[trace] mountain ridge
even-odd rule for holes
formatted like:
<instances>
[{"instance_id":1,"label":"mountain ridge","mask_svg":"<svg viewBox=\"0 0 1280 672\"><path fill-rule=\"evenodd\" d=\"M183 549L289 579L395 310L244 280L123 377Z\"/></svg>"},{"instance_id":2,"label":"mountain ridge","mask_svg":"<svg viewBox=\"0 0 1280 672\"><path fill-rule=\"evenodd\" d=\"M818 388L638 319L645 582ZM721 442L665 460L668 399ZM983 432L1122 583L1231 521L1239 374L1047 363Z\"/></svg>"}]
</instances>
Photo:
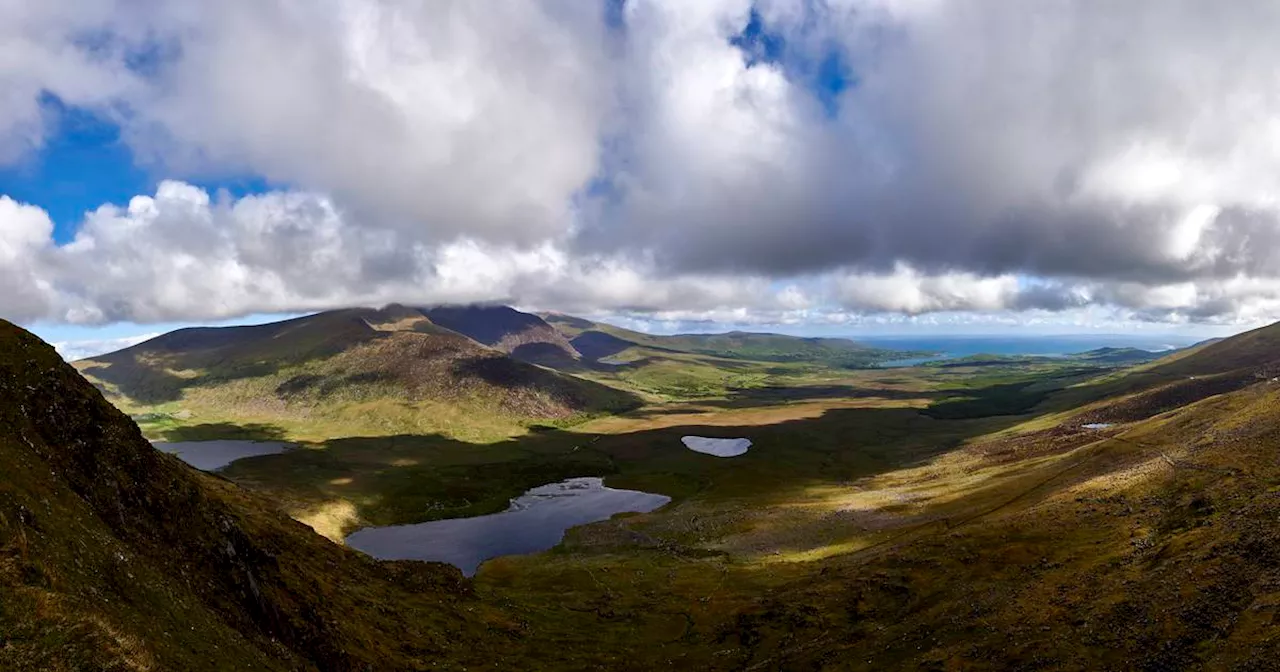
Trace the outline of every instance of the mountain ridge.
<instances>
[{"instance_id":1,"label":"mountain ridge","mask_svg":"<svg viewBox=\"0 0 1280 672\"><path fill-rule=\"evenodd\" d=\"M151 447L134 424L40 340L0 319L0 457L6 466L0 493L0 581L7 598L0 608L0 667L7 669L189 669L210 665L258 669L415 669L425 666L424 655L454 650L464 619L458 613L470 590L455 570L435 564L379 564L334 545L274 509L270 503L219 478L203 475ZM365 605L375 597L407 611L371 610ZM399 633L406 638L416 629L413 642L374 638L373 633ZM62 633L59 639L41 638L41 631Z\"/></svg>"},{"instance_id":2,"label":"mountain ridge","mask_svg":"<svg viewBox=\"0 0 1280 672\"><path fill-rule=\"evenodd\" d=\"M116 352L77 361L75 366L122 408L167 412L195 412L214 421L223 418L271 422L281 418L296 424L319 418L343 418L374 431L375 414L407 432L457 426L457 417L491 418L495 432L530 421L565 421L577 416L612 412L635 406L627 393L519 360L434 322L421 310L395 305L381 309L343 309L257 326L197 328L174 331Z\"/></svg>"}]
</instances>

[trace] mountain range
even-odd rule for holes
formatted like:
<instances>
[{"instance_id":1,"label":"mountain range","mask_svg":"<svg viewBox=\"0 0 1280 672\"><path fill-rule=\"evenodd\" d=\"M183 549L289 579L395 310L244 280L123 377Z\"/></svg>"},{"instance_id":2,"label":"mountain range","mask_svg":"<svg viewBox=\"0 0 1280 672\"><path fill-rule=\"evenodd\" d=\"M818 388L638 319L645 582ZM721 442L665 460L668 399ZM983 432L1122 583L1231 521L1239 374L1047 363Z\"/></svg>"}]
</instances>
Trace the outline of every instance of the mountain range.
<instances>
[{"instance_id":1,"label":"mountain range","mask_svg":"<svg viewBox=\"0 0 1280 672\"><path fill-rule=\"evenodd\" d=\"M370 434L437 432L465 438L499 438L530 424L560 424L634 408L644 395L673 391L697 394L708 378L732 380L736 360L866 367L893 354L842 339L819 339L767 334L653 336L563 315L538 316L503 306L444 306L421 308L393 305L380 309L344 309L258 326L180 329L116 352L75 362L78 369L122 409L152 417L197 415L209 426L229 421L315 428L316 432L337 426Z\"/></svg>"}]
</instances>

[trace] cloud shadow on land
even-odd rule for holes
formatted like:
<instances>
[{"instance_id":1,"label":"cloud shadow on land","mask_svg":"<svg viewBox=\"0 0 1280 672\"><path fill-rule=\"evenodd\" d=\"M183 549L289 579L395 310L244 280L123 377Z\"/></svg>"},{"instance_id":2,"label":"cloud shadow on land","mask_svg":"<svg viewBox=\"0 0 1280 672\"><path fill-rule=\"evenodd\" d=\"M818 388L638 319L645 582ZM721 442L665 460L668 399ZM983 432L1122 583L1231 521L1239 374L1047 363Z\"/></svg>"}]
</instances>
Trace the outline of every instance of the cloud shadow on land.
<instances>
[{"instance_id":1,"label":"cloud shadow on land","mask_svg":"<svg viewBox=\"0 0 1280 672\"><path fill-rule=\"evenodd\" d=\"M309 450L265 456L226 468L227 477L285 495L293 503L318 505L339 498L356 503L360 518L373 525L407 524L448 517L483 515L504 510L509 500L532 488L576 476L604 476L608 485L669 495L678 502L694 496L723 497L748 496L766 501L813 482L846 483L921 462L958 447L965 439L1013 425L1025 418L1014 417L939 423L910 408L827 408L818 416L756 426L747 422L727 426L690 423L616 434L588 434L547 427L517 438L491 444L474 444L436 434L332 439ZM690 452L679 440L685 435L752 439L753 445L748 454L728 460Z\"/></svg>"}]
</instances>

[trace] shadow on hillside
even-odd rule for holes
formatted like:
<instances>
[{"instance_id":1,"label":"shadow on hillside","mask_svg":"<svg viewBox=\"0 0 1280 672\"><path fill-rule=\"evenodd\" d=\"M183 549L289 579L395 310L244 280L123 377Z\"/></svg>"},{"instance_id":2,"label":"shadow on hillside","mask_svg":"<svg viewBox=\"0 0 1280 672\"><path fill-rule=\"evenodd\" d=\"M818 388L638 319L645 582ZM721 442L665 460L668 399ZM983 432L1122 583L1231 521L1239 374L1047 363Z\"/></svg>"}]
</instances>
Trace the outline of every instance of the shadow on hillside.
<instances>
[{"instance_id":1,"label":"shadow on hillside","mask_svg":"<svg viewBox=\"0 0 1280 672\"><path fill-rule=\"evenodd\" d=\"M923 462L960 446L967 439L1011 426L1021 418L937 422L910 408L850 408L825 410L820 416L761 425L710 426L693 424L615 434L586 434L552 428L494 444L474 444L439 435L334 438L313 450L294 451L233 464L223 475L310 507L341 499L356 504L360 518L374 525L407 524L442 518L482 515L505 510L510 500L528 489L576 476L605 476L610 486L667 494L678 501L694 496L772 498L814 483L845 483ZM745 456L727 459L691 452L680 441L684 435L751 439L753 446Z\"/></svg>"},{"instance_id":2,"label":"shadow on hillside","mask_svg":"<svg viewBox=\"0 0 1280 672\"><path fill-rule=\"evenodd\" d=\"M182 387L187 381L166 371L156 370L138 363L136 357L129 357L128 361L120 360L108 365L99 365L87 366L79 370L82 376L92 377L94 385L109 398L116 395L108 388L112 387L119 393L138 403L151 405L174 401L180 398Z\"/></svg>"},{"instance_id":3,"label":"shadow on hillside","mask_svg":"<svg viewBox=\"0 0 1280 672\"><path fill-rule=\"evenodd\" d=\"M286 434L282 429L274 425L257 423L240 424L230 423L206 423L202 424L176 427L162 431L165 441L175 442L213 440L282 441L286 439Z\"/></svg>"},{"instance_id":4,"label":"shadow on hillside","mask_svg":"<svg viewBox=\"0 0 1280 672\"><path fill-rule=\"evenodd\" d=\"M636 344L604 332L591 330L582 332L570 342L577 351L589 360L596 360L613 356L629 348L637 346Z\"/></svg>"},{"instance_id":5,"label":"shadow on hillside","mask_svg":"<svg viewBox=\"0 0 1280 672\"><path fill-rule=\"evenodd\" d=\"M520 345L513 349L510 356L517 360L546 367L565 372L577 372L587 370L585 366L563 349L551 343L528 343Z\"/></svg>"},{"instance_id":6,"label":"shadow on hillside","mask_svg":"<svg viewBox=\"0 0 1280 672\"><path fill-rule=\"evenodd\" d=\"M544 392L555 396L573 411L617 410L634 408L641 405L641 399L635 394L585 379L563 376L524 362L520 362L504 356L492 356L461 359L453 363L453 374L461 379L476 378L496 387Z\"/></svg>"},{"instance_id":7,"label":"shadow on hillside","mask_svg":"<svg viewBox=\"0 0 1280 672\"><path fill-rule=\"evenodd\" d=\"M181 400L184 389L242 379L273 375L289 363L283 361L247 363L219 368L215 374L202 373L191 377L175 376L170 370L203 370L204 362L191 362L189 366L181 360L163 365L148 363L135 354L118 354L105 364L96 364L79 369L82 375L92 378L98 388L110 396L102 383L107 384L136 403L154 405Z\"/></svg>"}]
</instances>

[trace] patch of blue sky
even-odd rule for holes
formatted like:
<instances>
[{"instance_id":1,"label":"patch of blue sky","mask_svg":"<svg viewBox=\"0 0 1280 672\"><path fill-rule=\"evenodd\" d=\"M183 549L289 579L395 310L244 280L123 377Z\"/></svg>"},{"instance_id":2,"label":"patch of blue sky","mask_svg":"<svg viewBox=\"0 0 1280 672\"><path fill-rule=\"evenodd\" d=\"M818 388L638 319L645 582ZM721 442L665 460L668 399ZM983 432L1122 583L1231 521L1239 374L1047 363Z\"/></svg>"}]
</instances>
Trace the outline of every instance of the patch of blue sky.
<instances>
[{"instance_id":1,"label":"patch of blue sky","mask_svg":"<svg viewBox=\"0 0 1280 672\"><path fill-rule=\"evenodd\" d=\"M153 194L159 181L168 178L183 179L214 194L225 192L235 199L287 187L254 175L191 176L168 174L162 165L140 165L124 138L120 125L100 112L66 104L56 96L46 94L41 101L50 128L42 146L12 165L0 165L0 195L44 209L54 223L54 242L61 245L71 241L87 214L106 204L124 206L135 196Z\"/></svg>"},{"instance_id":2,"label":"patch of blue sky","mask_svg":"<svg viewBox=\"0 0 1280 672\"><path fill-rule=\"evenodd\" d=\"M626 0L604 0L604 19L606 26L613 30L624 30L626 21L625 17L626 5Z\"/></svg>"},{"instance_id":3,"label":"patch of blue sky","mask_svg":"<svg viewBox=\"0 0 1280 672\"><path fill-rule=\"evenodd\" d=\"M132 196L153 192L156 180L135 165L133 153L122 140L119 127L95 113L65 104L56 97L48 95L41 103L52 128L42 147L13 165L0 166L0 193L19 201L44 208L54 223L54 239L59 244L69 242L86 214L106 203L125 204Z\"/></svg>"},{"instance_id":4,"label":"patch of blue sky","mask_svg":"<svg viewBox=\"0 0 1280 672\"><path fill-rule=\"evenodd\" d=\"M833 118L839 113L839 99L844 92L857 84L855 73L842 50L836 45L823 40L802 39L800 46L790 44L785 35L769 26L760 12L753 8L746 27L729 41L742 51L748 67L764 64L776 65L781 68L789 80L804 86L822 105L828 116ZM802 28L802 33L812 28Z\"/></svg>"}]
</instances>

